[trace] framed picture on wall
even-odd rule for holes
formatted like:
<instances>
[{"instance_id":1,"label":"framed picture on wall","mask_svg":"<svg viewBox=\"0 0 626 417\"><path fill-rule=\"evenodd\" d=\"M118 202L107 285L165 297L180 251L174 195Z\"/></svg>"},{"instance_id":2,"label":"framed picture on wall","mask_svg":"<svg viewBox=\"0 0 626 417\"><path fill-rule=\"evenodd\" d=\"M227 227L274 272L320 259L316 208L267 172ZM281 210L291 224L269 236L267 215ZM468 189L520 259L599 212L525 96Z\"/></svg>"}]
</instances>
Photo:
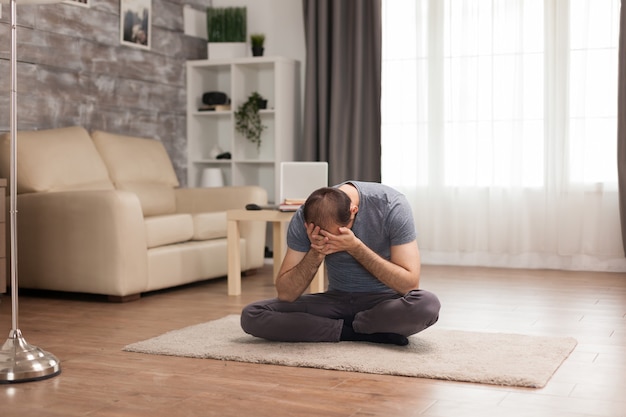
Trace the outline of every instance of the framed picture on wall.
<instances>
[{"instance_id":1,"label":"framed picture on wall","mask_svg":"<svg viewBox=\"0 0 626 417\"><path fill-rule=\"evenodd\" d=\"M120 43L126 45L146 49L150 49L151 39L151 0L120 0Z\"/></svg>"},{"instance_id":2,"label":"framed picture on wall","mask_svg":"<svg viewBox=\"0 0 626 417\"><path fill-rule=\"evenodd\" d=\"M90 0L64 0L63 2L67 4L70 4L85 7L90 7Z\"/></svg>"}]
</instances>

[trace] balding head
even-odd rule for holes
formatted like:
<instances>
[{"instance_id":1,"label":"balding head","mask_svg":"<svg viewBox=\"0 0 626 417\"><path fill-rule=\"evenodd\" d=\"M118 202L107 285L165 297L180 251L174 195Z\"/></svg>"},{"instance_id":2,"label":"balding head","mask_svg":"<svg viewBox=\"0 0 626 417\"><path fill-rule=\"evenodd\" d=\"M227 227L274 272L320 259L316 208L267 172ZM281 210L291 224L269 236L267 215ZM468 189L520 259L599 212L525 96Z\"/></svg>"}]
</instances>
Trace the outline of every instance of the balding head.
<instances>
[{"instance_id":1,"label":"balding head","mask_svg":"<svg viewBox=\"0 0 626 417\"><path fill-rule=\"evenodd\" d=\"M337 188L324 187L313 192L307 199L304 205L303 212L304 218L306 223L311 223L327 231L333 231L335 226L344 227L350 223L351 217L351 201L348 195Z\"/></svg>"}]
</instances>

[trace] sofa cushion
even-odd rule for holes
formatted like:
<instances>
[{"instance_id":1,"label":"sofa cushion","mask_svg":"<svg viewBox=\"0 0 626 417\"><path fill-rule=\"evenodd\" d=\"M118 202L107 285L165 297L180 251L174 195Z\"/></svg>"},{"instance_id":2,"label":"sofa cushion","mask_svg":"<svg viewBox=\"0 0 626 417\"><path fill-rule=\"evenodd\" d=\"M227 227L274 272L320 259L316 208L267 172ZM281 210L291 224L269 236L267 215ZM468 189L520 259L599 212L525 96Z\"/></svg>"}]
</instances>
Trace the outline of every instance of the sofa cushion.
<instances>
[{"instance_id":1,"label":"sofa cushion","mask_svg":"<svg viewBox=\"0 0 626 417\"><path fill-rule=\"evenodd\" d=\"M192 214L193 224L194 229L193 236L193 240L207 240L219 238L223 238L227 236L227 225L226 212L208 212L206 213L196 213Z\"/></svg>"},{"instance_id":2,"label":"sofa cushion","mask_svg":"<svg viewBox=\"0 0 626 417\"><path fill-rule=\"evenodd\" d=\"M17 133L18 144L17 149L17 193L84 190L109 190L114 189L105 164L98 152L87 131L81 127L68 127L64 128L35 131L25 131ZM0 138L0 177L9 178L10 172L10 133L5 133Z\"/></svg>"},{"instance_id":3,"label":"sofa cushion","mask_svg":"<svg viewBox=\"0 0 626 417\"><path fill-rule=\"evenodd\" d=\"M191 215L187 214L172 214L168 215L146 217L144 220L146 231L147 247L150 248L189 241L192 240L194 227Z\"/></svg>"},{"instance_id":4,"label":"sofa cushion","mask_svg":"<svg viewBox=\"0 0 626 417\"><path fill-rule=\"evenodd\" d=\"M116 189L129 191L135 193L139 199L141 204L144 216L151 216L169 214L173 214L176 210L176 203L173 189L162 184L143 182L123 182L116 184Z\"/></svg>"},{"instance_id":5,"label":"sofa cushion","mask_svg":"<svg viewBox=\"0 0 626 417\"><path fill-rule=\"evenodd\" d=\"M109 175L117 189L135 192L140 200L144 216L149 216L174 213L176 209L174 187L178 187L179 183L170 159L162 143L157 140L120 135L99 131L93 131L92 137L96 147L100 153L109 171Z\"/></svg>"}]
</instances>

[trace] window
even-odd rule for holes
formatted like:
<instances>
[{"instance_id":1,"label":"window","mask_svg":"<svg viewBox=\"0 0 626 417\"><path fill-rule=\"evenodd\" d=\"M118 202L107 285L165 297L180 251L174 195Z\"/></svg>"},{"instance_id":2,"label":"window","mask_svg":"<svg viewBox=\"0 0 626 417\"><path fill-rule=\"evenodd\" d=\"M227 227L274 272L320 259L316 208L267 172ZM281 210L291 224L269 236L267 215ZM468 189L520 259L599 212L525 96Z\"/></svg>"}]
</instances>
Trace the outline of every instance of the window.
<instances>
[{"instance_id":1,"label":"window","mask_svg":"<svg viewBox=\"0 0 626 417\"><path fill-rule=\"evenodd\" d=\"M616 185L617 43L619 28L619 0L444 0L388 0L383 2L383 59L382 112L383 180L388 183L416 186L439 185L459 187L544 187L556 184L591 184ZM415 164L397 164L408 156L415 160Z\"/></svg>"},{"instance_id":2,"label":"window","mask_svg":"<svg viewBox=\"0 0 626 417\"><path fill-rule=\"evenodd\" d=\"M402 191L412 204L423 263L532 268L626 271L621 234L617 188L617 65L620 0L383 0L382 127L382 181Z\"/></svg>"}]
</instances>

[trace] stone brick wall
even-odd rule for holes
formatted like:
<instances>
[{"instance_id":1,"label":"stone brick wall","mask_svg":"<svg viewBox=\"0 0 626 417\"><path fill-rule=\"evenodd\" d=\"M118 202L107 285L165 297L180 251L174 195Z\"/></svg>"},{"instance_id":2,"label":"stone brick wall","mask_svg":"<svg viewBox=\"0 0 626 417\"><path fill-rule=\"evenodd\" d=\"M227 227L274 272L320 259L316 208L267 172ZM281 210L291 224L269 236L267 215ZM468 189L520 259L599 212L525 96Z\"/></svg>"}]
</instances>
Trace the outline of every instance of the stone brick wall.
<instances>
[{"instance_id":1,"label":"stone brick wall","mask_svg":"<svg viewBox=\"0 0 626 417\"><path fill-rule=\"evenodd\" d=\"M206 40L183 35L183 0L152 0L151 50L146 50L120 44L119 26L120 22L119 0L91 0L91 7L87 8L62 3L51 5L17 6L18 106L18 130L31 130L80 125L89 130L105 130L110 132L158 139L163 142L171 157L180 182L186 185L186 115L185 60L206 58ZM2 17L0 21L0 131L9 131L10 47L10 10L8 5L2 5ZM208 6L211 0L194 0L184 2L200 9Z\"/></svg>"}]
</instances>

